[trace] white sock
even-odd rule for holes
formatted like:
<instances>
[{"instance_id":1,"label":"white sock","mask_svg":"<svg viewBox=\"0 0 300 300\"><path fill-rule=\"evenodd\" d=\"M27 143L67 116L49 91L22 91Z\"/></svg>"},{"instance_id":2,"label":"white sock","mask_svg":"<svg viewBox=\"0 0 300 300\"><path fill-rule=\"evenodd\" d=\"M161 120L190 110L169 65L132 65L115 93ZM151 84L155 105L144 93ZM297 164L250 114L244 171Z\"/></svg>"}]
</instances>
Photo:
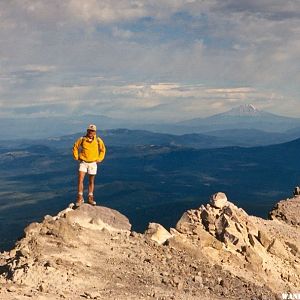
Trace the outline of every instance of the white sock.
<instances>
[{"instance_id":1,"label":"white sock","mask_svg":"<svg viewBox=\"0 0 300 300\"><path fill-rule=\"evenodd\" d=\"M93 196L93 193L89 193L89 196Z\"/></svg>"}]
</instances>

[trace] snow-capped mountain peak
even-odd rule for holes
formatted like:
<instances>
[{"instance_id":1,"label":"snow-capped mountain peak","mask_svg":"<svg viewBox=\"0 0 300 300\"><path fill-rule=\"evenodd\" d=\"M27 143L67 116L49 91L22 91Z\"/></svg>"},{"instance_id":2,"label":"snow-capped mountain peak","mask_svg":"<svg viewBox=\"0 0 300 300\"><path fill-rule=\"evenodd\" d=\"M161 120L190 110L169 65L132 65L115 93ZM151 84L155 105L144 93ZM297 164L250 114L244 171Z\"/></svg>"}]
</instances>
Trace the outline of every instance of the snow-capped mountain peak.
<instances>
[{"instance_id":1,"label":"snow-capped mountain peak","mask_svg":"<svg viewBox=\"0 0 300 300\"><path fill-rule=\"evenodd\" d=\"M258 116L263 114L263 111L260 110L255 107L254 105L250 104L245 104L237 107L233 108L227 112L223 113L223 115L238 116Z\"/></svg>"}]
</instances>

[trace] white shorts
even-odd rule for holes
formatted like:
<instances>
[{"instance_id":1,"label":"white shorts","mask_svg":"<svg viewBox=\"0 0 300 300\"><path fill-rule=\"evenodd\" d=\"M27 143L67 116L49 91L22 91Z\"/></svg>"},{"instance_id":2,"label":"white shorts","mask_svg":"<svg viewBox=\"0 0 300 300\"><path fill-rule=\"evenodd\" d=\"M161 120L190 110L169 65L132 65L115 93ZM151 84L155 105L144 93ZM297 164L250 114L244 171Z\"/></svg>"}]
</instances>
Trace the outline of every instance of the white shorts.
<instances>
[{"instance_id":1,"label":"white shorts","mask_svg":"<svg viewBox=\"0 0 300 300\"><path fill-rule=\"evenodd\" d=\"M81 161L79 165L79 171L86 173L88 173L90 175L96 175L97 173L97 163L95 162L88 163L88 162Z\"/></svg>"}]
</instances>

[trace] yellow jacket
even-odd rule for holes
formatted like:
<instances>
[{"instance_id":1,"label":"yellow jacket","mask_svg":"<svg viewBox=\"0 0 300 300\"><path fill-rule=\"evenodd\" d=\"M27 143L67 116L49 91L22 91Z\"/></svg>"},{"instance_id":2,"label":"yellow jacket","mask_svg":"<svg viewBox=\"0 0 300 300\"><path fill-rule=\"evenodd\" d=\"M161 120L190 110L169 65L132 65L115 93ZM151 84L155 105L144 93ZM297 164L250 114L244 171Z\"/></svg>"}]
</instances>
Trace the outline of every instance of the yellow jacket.
<instances>
[{"instance_id":1,"label":"yellow jacket","mask_svg":"<svg viewBox=\"0 0 300 300\"><path fill-rule=\"evenodd\" d=\"M104 143L101 139L100 137L94 136L93 140L91 142L86 136L79 138L75 143L72 150L74 159L77 160L82 160L86 162L100 162L104 159L106 151L106 149Z\"/></svg>"}]
</instances>

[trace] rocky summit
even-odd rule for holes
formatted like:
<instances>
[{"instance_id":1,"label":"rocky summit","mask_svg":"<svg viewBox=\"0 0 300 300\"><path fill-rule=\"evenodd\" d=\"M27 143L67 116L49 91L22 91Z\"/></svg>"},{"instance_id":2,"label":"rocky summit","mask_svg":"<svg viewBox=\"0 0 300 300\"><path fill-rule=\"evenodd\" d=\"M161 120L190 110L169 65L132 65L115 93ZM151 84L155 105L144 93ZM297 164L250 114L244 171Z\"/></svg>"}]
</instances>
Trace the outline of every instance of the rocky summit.
<instances>
[{"instance_id":1,"label":"rocky summit","mask_svg":"<svg viewBox=\"0 0 300 300\"><path fill-rule=\"evenodd\" d=\"M299 223L300 197L296 192L293 198L279 202L270 213L270 220L265 220L248 214L230 202L224 193L217 193L210 198L209 203L198 208L186 211L178 221L175 228L166 229L158 223L150 223L144 234L131 231L130 221L117 211L104 207L85 204L74 210L72 205L54 216L45 216L41 223L31 223L24 231L25 235L10 252L0 253L0 299L41 299L185 299L283 299L283 295L290 297L300 294L300 232Z\"/></svg>"}]
</instances>

